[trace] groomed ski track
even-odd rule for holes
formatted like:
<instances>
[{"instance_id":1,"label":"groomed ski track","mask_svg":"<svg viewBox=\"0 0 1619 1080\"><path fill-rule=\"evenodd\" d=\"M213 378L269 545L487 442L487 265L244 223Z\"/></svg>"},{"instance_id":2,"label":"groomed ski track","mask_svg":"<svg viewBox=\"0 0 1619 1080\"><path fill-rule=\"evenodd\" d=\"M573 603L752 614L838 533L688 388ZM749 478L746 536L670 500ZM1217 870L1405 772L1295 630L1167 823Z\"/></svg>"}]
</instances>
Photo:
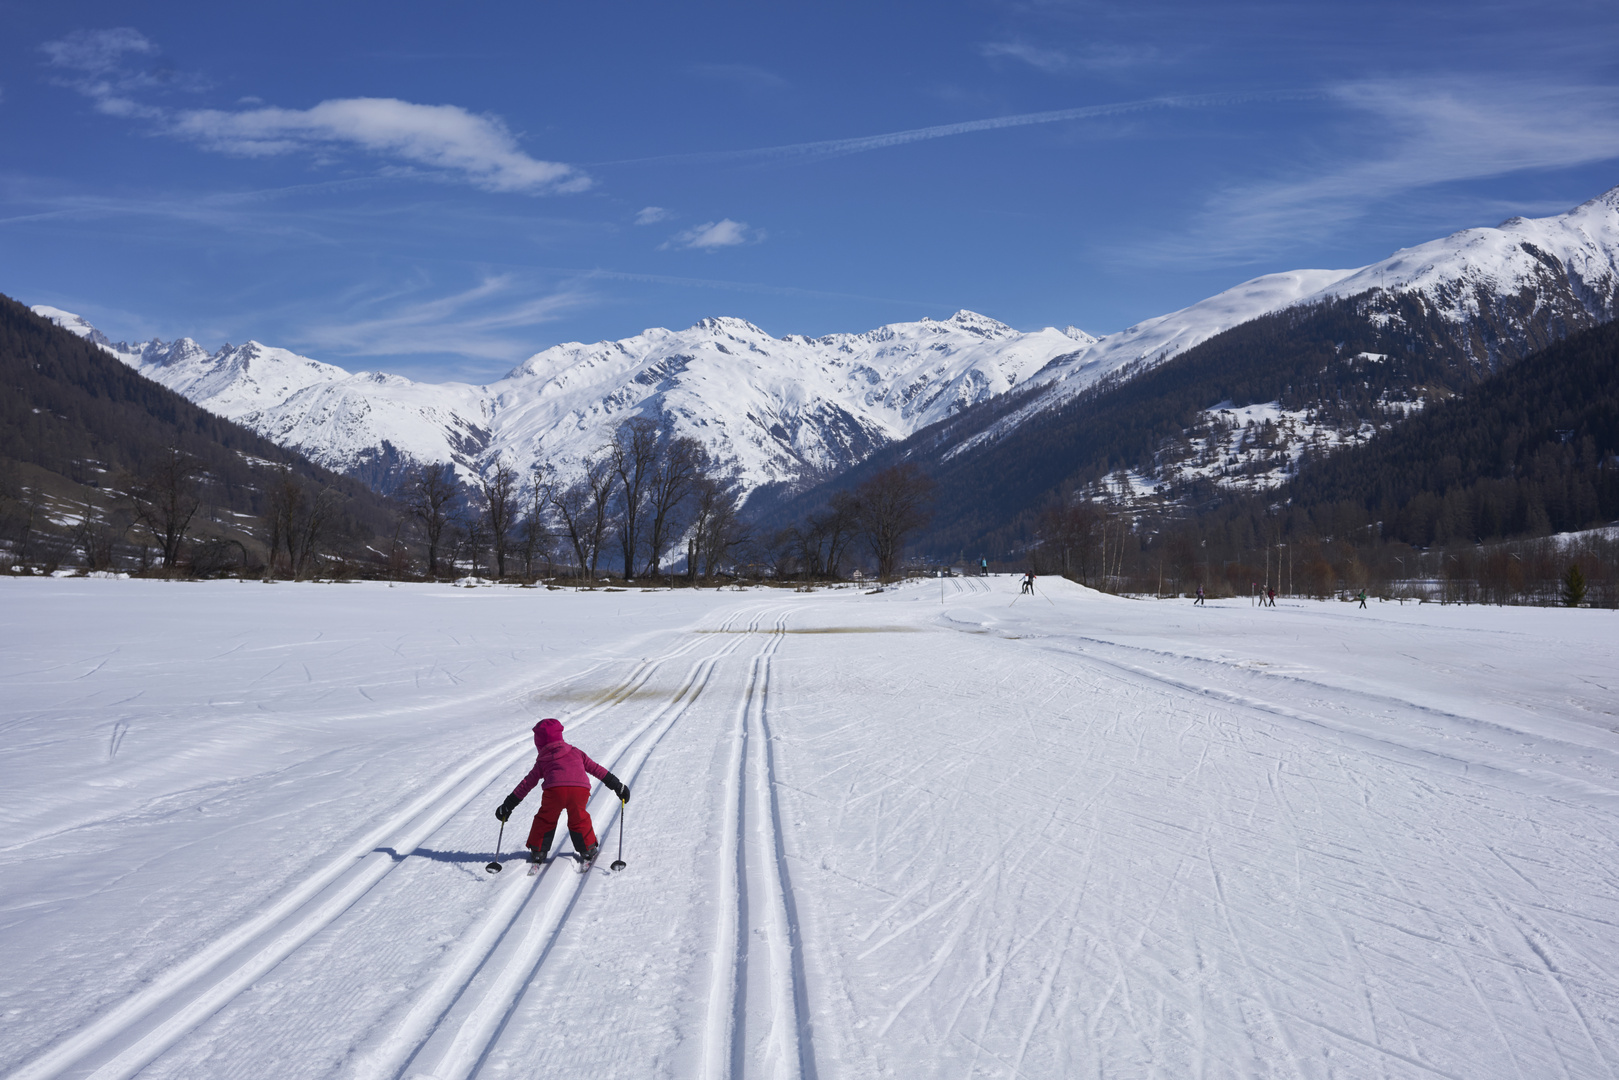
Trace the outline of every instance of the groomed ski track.
<instances>
[{"instance_id":1,"label":"groomed ski track","mask_svg":"<svg viewBox=\"0 0 1619 1080\"><path fill-rule=\"evenodd\" d=\"M3 584L47 628L27 644L8 641L0 676L17 706L0 716L15 838L0 848L6 888L0 941L18 961L0 981L10 1033L0 1074L47 1078L336 1076L375 1080L597 1075L812 1080L843 1076L1619 1077L1619 725L1611 612L1376 609L1299 602L1276 610L1113 599L1046 578L1030 598L1008 577L934 580L884 592L573 595L494 590L360 595L409 613L449 611L431 649L387 616L321 610L339 586L277 589L306 607L229 647L135 650L85 614L164 585L94 581L72 587L53 643L54 583ZM627 814L600 788L590 806L604 854L590 874L574 874L568 842L536 877L521 862L535 794L506 826L503 874L486 875L496 804L533 760L528 726L546 714L635 790ZM216 837L262 836L267 882L230 870ZM86 777L105 781L33 820L19 811ZM304 738L304 758L264 768L265 747ZM210 586L163 593L210 615ZM203 741L193 775L161 772ZM252 753L231 760L228 734L245 725ZM625 873L607 871L626 823ZM189 867L195 891L156 871ZM87 796L103 816L76 820Z\"/></svg>"}]
</instances>

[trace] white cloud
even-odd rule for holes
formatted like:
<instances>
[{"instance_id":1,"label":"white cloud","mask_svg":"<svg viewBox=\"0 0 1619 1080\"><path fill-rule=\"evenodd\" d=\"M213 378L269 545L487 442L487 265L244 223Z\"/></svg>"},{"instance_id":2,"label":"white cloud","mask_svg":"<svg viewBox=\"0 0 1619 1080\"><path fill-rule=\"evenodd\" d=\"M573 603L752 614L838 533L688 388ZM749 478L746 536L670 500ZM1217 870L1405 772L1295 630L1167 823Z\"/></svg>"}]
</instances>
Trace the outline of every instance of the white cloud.
<instances>
[{"instance_id":1,"label":"white cloud","mask_svg":"<svg viewBox=\"0 0 1619 1080\"><path fill-rule=\"evenodd\" d=\"M80 31L40 47L54 67L71 74L58 81L91 99L98 110L109 115L148 121L162 134L193 141L215 151L253 156L306 153L328 156L335 150L355 149L389 159L394 163L442 170L489 191L537 194L578 192L591 186L591 178L573 166L532 158L521 149L515 136L498 117L476 114L455 105L426 105L390 98L330 99L305 110L263 106L236 110L164 108L139 99L142 91L176 87L195 89L199 81L161 66L150 73L130 69L126 58L156 54L157 46L133 28L108 30ZM242 104L262 105L257 98L243 98Z\"/></svg>"},{"instance_id":2,"label":"white cloud","mask_svg":"<svg viewBox=\"0 0 1619 1080\"><path fill-rule=\"evenodd\" d=\"M98 111L114 116L152 119L161 115L161 110L137 102L131 95L173 81L172 71L163 76L127 69L124 64L125 55L147 56L158 53L157 46L134 29L126 27L95 31L77 31L60 40L40 45L52 66L74 74L57 80L58 84L70 87L92 100Z\"/></svg>"},{"instance_id":3,"label":"white cloud","mask_svg":"<svg viewBox=\"0 0 1619 1080\"><path fill-rule=\"evenodd\" d=\"M746 223L725 218L717 222L708 222L678 233L662 246L662 248L692 248L704 250L713 250L724 247L736 246L765 239L763 230L750 230Z\"/></svg>"},{"instance_id":4,"label":"white cloud","mask_svg":"<svg viewBox=\"0 0 1619 1080\"><path fill-rule=\"evenodd\" d=\"M634 221L635 225L645 225L654 224L665 220L671 216L670 212L665 208L654 206L646 206L636 214Z\"/></svg>"},{"instance_id":5,"label":"white cloud","mask_svg":"<svg viewBox=\"0 0 1619 1080\"><path fill-rule=\"evenodd\" d=\"M225 152L257 157L299 151L316 152L346 145L415 164L461 173L475 185L495 192L578 192L590 186L590 178L568 165L534 159L520 150L513 135L498 118L477 115L455 105L423 105L390 98L353 98L328 100L306 110L267 107L241 111L193 110L177 113L169 127L173 133Z\"/></svg>"},{"instance_id":6,"label":"white cloud","mask_svg":"<svg viewBox=\"0 0 1619 1080\"><path fill-rule=\"evenodd\" d=\"M1331 97L1349 110L1350 125L1361 127L1375 149L1349 159L1328 159L1284 178L1227 188L1211 198L1199 225L1158 253L1167 259L1203 258L1221 262L1257 257L1307 241L1341 234L1381 204L1413 205L1417 192L1443 184L1477 180L1527 171L1566 168L1619 159L1619 88L1452 80L1448 81L1368 81L1338 86Z\"/></svg>"},{"instance_id":7,"label":"white cloud","mask_svg":"<svg viewBox=\"0 0 1619 1080\"><path fill-rule=\"evenodd\" d=\"M49 58L52 65L89 74L106 74L119 70L125 53L152 54L157 52L157 46L135 29L124 27L94 31L77 31L60 40L43 44L40 48Z\"/></svg>"}]
</instances>

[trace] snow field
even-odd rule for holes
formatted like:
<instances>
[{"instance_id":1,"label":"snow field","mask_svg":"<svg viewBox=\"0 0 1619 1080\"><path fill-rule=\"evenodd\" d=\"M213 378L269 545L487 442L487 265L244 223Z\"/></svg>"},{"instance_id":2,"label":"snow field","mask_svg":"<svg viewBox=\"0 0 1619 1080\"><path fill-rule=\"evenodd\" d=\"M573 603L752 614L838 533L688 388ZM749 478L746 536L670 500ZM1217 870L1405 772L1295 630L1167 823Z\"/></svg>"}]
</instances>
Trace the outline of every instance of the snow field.
<instances>
[{"instance_id":1,"label":"snow field","mask_svg":"<svg viewBox=\"0 0 1619 1080\"><path fill-rule=\"evenodd\" d=\"M7 627L0 641L1 1015L0 1071L20 1077L962 1076L1612 1077L1619 1068L1619 856L1615 850L1618 618L1607 612L1297 603L1280 607L1115 600L1050 578L1021 598L1014 578L963 579L860 592L582 593L492 589L0 580ZM506 826L503 874L490 876L495 806L533 760L527 727L546 714L635 790L625 814L599 788L590 808L604 852L592 874L574 874L567 844L536 878L520 862L534 794ZM623 826L627 871L607 874Z\"/></svg>"}]
</instances>

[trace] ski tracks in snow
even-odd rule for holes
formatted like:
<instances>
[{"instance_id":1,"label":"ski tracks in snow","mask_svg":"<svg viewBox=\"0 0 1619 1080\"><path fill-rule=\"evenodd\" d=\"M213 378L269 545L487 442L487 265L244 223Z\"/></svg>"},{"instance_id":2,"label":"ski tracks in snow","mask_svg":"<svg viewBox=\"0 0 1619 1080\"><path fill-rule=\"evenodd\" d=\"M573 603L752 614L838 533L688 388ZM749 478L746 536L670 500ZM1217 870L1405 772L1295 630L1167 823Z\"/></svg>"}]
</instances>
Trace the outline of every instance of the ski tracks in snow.
<instances>
[{"instance_id":1,"label":"ski tracks in snow","mask_svg":"<svg viewBox=\"0 0 1619 1080\"><path fill-rule=\"evenodd\" d=\"M65 1075L86 1076L94 1080L120 1080L135 1075L338 919L405 861L401 857L419 848L529 753L530 737L526 734L500 740L464 760L434 786L408 803L254 916L231 929L12 1073L10 1080L48 1080ZM718 659L737 648L734 642L694 666L677 697L614 748L612 759L628 782L651 749L695 697ZM683 643L657 659L641 661L620 683L571 722L575 728L632 699L662 666L700 647L701 638ZM500 938L487 924L473 936L468 955ZM665 721L645 745L626 758L625 749L661 721ZM523 897L512 887L494 912L511 909L510 896ZM461 972L466 962L451 961L450 972ZM414 1008L405 1021L420 1015Z\"/></svg>"},{"instance_id":2,"label":"ski tracks in snow","mask_svg":"<svg viewBox=\"0 0 1619 1080\"><path fill-rule=\"evenodd\" d=\"M503 885L504 894L477 929L449 959L393 1028L362 1054L353 1073L360 1080L378 1080L395 1076L408 1064L404 1075L423 1080L463 1080L479 1068L558 938L586 883L595 875L582 876L559 871L554 857L536 880L521 876ZM745 639L738 637L695 664L674 696L616 744L607 756L610 769L633 788L638 775L659 743L700 698L719 663L737 650ZM604 842L622 807L611 795L599 795L590 813ZM756 632L765 615L756 615L747 630Z\"/></svg>"},{"instance_id":3,"label":"ski tracks in snow","mask_svg":"<svg viewBox=\"0 0 1619 1080\"><path fill-rule=\"evenodd\" d=\"M771 639L753 660L731 733L723 832L716 893L717 920L699 1076L704 1080L763 1075L782 1080L815 1080L817 1074L809 1030L809 1011L799 925L784 846L769 717L770 667L785 630L786 617L778 618Z\"/></svg>"}]
</instances>

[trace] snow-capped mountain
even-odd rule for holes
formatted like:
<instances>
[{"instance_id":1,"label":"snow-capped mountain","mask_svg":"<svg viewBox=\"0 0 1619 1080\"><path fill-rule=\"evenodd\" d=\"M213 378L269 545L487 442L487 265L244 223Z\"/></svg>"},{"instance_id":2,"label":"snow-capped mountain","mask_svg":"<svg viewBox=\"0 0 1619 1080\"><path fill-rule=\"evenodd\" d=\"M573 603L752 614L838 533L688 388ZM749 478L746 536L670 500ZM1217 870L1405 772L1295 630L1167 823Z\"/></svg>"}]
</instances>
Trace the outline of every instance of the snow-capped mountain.
<instances>
[{"instance_id":1,"label":"snow-capped mountain","mask_svg":"<svg viewBox=\"0 0 1619 1080\"><path fill-rule=\"evenodd\" d=\"M1489 370L1575 331L1619 317L1619 186L1563 214L1541 219L1512 218L1493 228L1472 228L1399 252L1380 262L1350 270L1299 270L1261 276L1181 310L1142 322L1059 359L1033 378L1047 389L948 452L960 455L1058 407L1106 377L1139 373L1245 322L1282 309L1369 294L1414 298L1430 316L1449 324L1463 351L1481 368Z\"/></svg>"},{"instance_id":2,"label":"snow-capped mountain","mask_svg":"<svg viewBox=\"0 0 1619 1080\"><path fill-rule=\"evenodd\" d=\"M469 478L498 458L521 468L546 459L565 467L598 452L621 422L635 415L669 420L676 433L696 437L719 460L735 468L746 487L823 475L854 463L882 445L1015 386L1057 357L1094 344L1096 338L1072 327L1025 333L965 310L946 320L895 324L861 334L776 338L742 319L713 317L681 331L650 329L632 338L592 344L568 343L538 353L493 384L421 384L392 374L357 373L254 342L209 353L191 339L137 345L113 343L78 315L41 305L36 312L109 350L146 376L327 466L386 488L404 467L431 462L453 462Z\"/></svg>"},{"instance_id":3,"label":"snow-capped mountain","mask_svg":"<svg viewBox=\"0 0 1619 1080\"><path fill-rule=\"evenodd\" d=\"M736 469L746 487L825 476L861 460L874 450L1016 387L1036 387L1027 400L943 451L945 459L969 452L1060 406L1105 378L1138 374L1250 320L1290 307L1370 294L1367 318L1399 320L1398 303L1379 309L1375 297L1396 298L1440 323L1471 360L1485 370L1619 313L1619 187L1564 214L1460 231L1359 269L1290 271L1259 277L1183 309L1098 339L1072 327L1024 333L975 313L889 325L866 333L775 337L739 318L709 318L685 330L650 329L627 339L547 348L488 386L419 383L390 374L357 373L255 342L210 353L189 339L132 346L112 342L79 316L42 305L34 310L113 352L145 375L329 467L386 488L414 463L452 462L469 478L498 458L523 468L545 459L566 467L600 450L621 422L635 415L664 419Z\"/></svg>"}]
</instances>

